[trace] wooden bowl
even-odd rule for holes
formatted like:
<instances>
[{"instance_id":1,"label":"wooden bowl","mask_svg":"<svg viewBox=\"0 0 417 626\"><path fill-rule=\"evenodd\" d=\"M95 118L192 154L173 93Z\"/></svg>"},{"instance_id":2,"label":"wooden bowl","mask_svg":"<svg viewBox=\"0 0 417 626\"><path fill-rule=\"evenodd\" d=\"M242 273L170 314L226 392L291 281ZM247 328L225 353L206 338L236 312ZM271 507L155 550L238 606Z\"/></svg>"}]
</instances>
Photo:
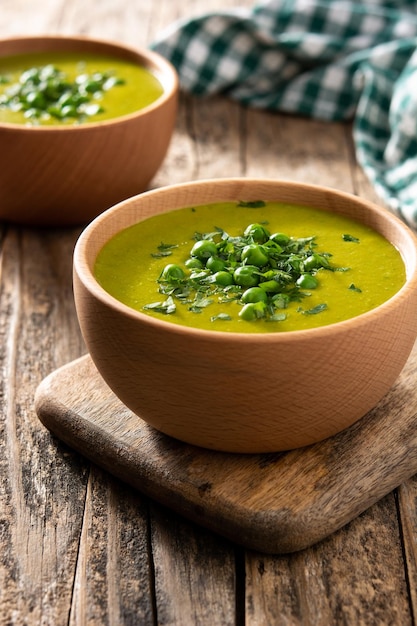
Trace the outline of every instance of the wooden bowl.
<instances>
[{"instance_id":1,"label":"wooden bowl","mask_svg":"<svg viewBox=\"0 0 417 626\"><path fill-rule=\"evenodd\" d=\"M114 43L82 37L42 36L38 37L17 37L0 41L0 57L39 52L73 52L109 55L143 65L155 74L163 86L163 95L151 105L132 114L106 121L70 126L31 127L17 124L0 123L0 219L25 224L48 225L67 225L87 223L98 214L119 201L145 190L164 159L172 134L176 117L178 93L178 83L175 69L161 56L145 49L133 49Z\"/></svg>"},{"instance_id":2,"label":"wooden bowl","mask_svg":"<svg viewBox=\"0 0 417 626\"><path fill-rule=\"evenodd\" d=\"M417 333L417 240L408 227L393 215L363 199L325 187L269 180L226 179L187 183L154 190L120 203L94 220L79 237L74 254L74 278L75 300L80 326L92 359L105 381L124 404L156 429L185 442L221 451L258 453L285 450L308 445L338 433L366 414L388 391L400 373L413 346ZM95 280L92 269L97 255L104 243L117 232L151 215L186 206L235 200L276 200L319 207L361 220L382 234L400 250L406 266L407 280L401 290L379 307L349 320L309 330L262 334L230 333L192 329L156 319L131 309L105 292Z\"/></svg>"}]
</instances>

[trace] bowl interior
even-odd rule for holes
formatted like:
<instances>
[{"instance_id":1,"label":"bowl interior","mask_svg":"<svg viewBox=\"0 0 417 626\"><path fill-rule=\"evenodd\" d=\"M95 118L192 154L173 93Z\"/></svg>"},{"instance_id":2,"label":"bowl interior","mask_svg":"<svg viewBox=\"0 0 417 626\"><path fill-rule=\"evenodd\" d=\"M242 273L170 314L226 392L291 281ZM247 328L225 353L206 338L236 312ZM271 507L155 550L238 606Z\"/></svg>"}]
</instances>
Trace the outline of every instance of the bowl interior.
<instances>
[{"instance_id":1,"label":"bowl interior","mask_svg":"<svg viewBox=\"0 0 417 626\"><path fill-rule=\"evenodd\" d=\"M173 66L160 55L144 48L133 48L110 41L79 36L70 36L55 36L21 37L15 37L8 39L0 40L0 57L5 58L10 56L49 52L55 52L88 53L114 57L140 65L152 73L159 81L163 89L162 95L155 101L149 105L131 114L137 116L145 115L149 109L159 106L165 101L173 96L178 91L178 78ZM65 132L75 129L70 126L28 127L17 125L12 125L0 122L0 126L12 126L20 130L50 131L58 129ZM118 117L101 122L94 122L94 125L110 123L117 123L122 118ZM91 126L88 122L83 124L81 128Z\"/></svg>"},{"instance_id":2,"label":"bowl interior","mask_svg":"<svg viewBox=\"0 0 417 626\"><path fill-rule=\"evenodd\" d=\"M102 246L119 231L153 215L188 206L216 202L242 200L246 201L263 200L272 200L316 207L335 212L362 222L379 232L400 251L406 267L407 283L411 280L417 282L417 239L410 229L400 220L386 210L358 197L325 187L282 181L250 179L221 179L214 181L200 181L171 186L151 191L129 199L119 204L105 212L86 228L79 242L90 279L95 282L92 272L96 257Z\"/></svg>"}]
</instances>

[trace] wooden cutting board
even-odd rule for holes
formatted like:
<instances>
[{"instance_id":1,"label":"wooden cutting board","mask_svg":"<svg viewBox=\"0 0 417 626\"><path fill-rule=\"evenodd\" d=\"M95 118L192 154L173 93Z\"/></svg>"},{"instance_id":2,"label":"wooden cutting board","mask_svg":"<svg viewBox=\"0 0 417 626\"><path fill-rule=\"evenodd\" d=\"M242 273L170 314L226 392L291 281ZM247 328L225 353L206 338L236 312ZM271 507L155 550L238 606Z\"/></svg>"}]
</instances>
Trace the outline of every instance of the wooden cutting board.
<instances>
[{"instance_id":1,"label":"wooden cutting board","mask_svg":"<svg viewBox=\"0 0 417 626\"><path fill-rule=\"evenodd\" d=\"M198 523L248 548L269 553L288 553L308 547L340 528L407 479L417 472L417 343L407 364L393 388L374 409L353 426L326 441L286 453L246 455L210 451L179 442L156 431L125 407L105 384L88 355L74 361L50 374L38 387L35 401L36 411L42 423L59 438L94 462L147 495Z\"/></svg>"}]
</instances>

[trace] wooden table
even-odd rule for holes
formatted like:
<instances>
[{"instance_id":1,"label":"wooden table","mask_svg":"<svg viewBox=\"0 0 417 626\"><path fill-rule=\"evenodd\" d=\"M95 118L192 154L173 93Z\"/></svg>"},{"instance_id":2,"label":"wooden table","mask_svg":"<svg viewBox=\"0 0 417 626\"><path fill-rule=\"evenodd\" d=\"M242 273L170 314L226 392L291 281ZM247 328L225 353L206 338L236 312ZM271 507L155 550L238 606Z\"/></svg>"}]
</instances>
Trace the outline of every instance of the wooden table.
<instances>
[{"instance_id":1,"label":"wooden table","mask_svg":"<svg viewBox=\"0 0 417 626\"><path fill-rule=\"evenodd\" d=\"M0 316L1 495L0 504L0 625L65 625L246 625L413 625L417 621L417 480L410 479L335 534L310 548L288 555L273 556L251 552L177 515L111 476L55 438L40 422L34 409L34 393L42 379L52 371L86 353L73 306L71 277L72 249L81 229L37 229L0 226L1 291ZM355 162L350 125L325 123L242 108L222 97L200 100L182 95L173 144L153 186L196 179L229 176L266 176L323 184L377 199ZM236 6L251 6L251 0L117 0L45 0L39 5L21 0L0 1L1 36L44 33L85 34L146 46L174 18Z\"/></svg>"}]
</instances>

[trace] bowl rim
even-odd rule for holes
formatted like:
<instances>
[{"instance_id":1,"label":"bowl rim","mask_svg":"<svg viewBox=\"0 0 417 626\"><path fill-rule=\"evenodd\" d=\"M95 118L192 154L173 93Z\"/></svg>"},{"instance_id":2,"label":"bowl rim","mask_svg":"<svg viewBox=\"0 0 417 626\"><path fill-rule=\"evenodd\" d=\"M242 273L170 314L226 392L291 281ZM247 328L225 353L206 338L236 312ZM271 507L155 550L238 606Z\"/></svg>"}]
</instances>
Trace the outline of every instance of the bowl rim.
<instances>
[{"instance_id":1,"label":"bowl rim","mask_svg":"<svg viewBox=\"0 0 417 626\"><path fill-rule=\"evenodd\" d=\"M69 35L56 33L58 34L34 35L19 35L0 39L0 59L20 54L18 52L12 54L3 54L1 48L3 44L34 43L44 42L48 44L60 43L77 44L84 46L96 45L107 50L110 55L112 50L117 57L117 53L128 53L132 58L137 57L138 61L143 62L143 66L153 72L163 87L163 93L153 102L146 106L131 113L114 117L106 120L82 123L78 125L63 125L55 124L34 126L0 121L0 129L22 133L52 133L85 132L94 128L101 128L118 124L142 117L165 104L169 100L176 97L179 91L179 80L177 72L170 61L157 52L142 46L132 46L116 40L84 35Z\"/></svg>"},{"instance_id":2,"label":"bowl rim","mask_svg":"<svg viewBox=\"0 0 417 626\"><path fill-rule=\"evenodd\" d=\"M205 179L169 185L147 191L122 201L111 207L102 213L86 226L79 236L75 244L73 256L73 272L89 292L102 303L131 319L139 321L163 332L186 336L189 335L212 341L244 342L248 343L279 342L293 342L304 341L308 338L320 339L321 336L337 335L350 329L370 323L375 318L388 313L390 309L409 297L410 290L417 293L417 236L406 223L388 210L362 197L327 186L280 179L244 177L231 177L227 178ZM120 210L127 209L138 197L146 198L172 191L179 188L187 188L219 183L227 185L232 182L276 184L306 190L318 190L348 200L352 198L358 203L392 223L406 235L414 251L413 272L407 276L404 284L394 295L373 309L342 321L309 329L260 333L232 332L203 329L177 324L168 319L161 320L141 312L126 305L107 292L98 282L89 266L86 256L87 246L96 229ZM403 257L404 265L406 261Z\"/></svg>"}]
</instances>

